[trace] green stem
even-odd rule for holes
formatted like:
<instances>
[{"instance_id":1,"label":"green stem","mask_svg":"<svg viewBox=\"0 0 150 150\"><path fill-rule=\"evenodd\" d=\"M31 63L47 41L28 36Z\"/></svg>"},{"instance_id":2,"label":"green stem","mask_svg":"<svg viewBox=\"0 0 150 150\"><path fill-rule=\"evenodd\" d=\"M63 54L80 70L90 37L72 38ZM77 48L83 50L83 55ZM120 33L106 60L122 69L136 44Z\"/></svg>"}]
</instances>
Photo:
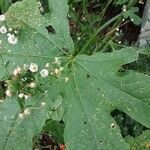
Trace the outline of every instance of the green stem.
<instances>
[{"instance_id":1,"label":"green stem","mask_svg":"<svg viewBox=\"0 0 150 150\"><path fill-rule=\"evenodd\" d=\"M108 7L112 2L114 0L108 0L106 4L106 6L103 10L100 16L102 16L99 18L103 19L104 16Z\"/></svg>"},{"instance_id":2,"label":"green stem","mask_svg":"<svg viewBox=\"0 0 150 150\"><path fill-rule=\"evenodd\" d=\"M93 35L88 39L86 43L81 50L82 51L80 51L76 54L81 54L85 52L88 47L98 34L109 25L121 16L122 16L122 13L120 13L120 14L114 17L104 24L93 33L95 34L91 34Z\"/></svg>"},{"instance_id":3,"label":"green stem","mask_svg":"<svg viewBox=\"0 0 150 150\"><path fill-rule=\"evenodd\" d=\"M115 23L112 28L113 29L114 29L119 26L122 21L123 17L121 16L120 16ZM130 0L128 4L127 5L128 10L129 9L135 5L138 1L139 0ZM107 42L106 43L113 38L115 37L113 36L108 36L104 38L103 41ZM105 45L103 49L102 48L103 46L103 45L102 43L99 49L101 49L103 50L102 51L106 51L104 50L108 47L106 46ZM110 35L112 35L111 33Z\"/></svg>"}]
</instances>

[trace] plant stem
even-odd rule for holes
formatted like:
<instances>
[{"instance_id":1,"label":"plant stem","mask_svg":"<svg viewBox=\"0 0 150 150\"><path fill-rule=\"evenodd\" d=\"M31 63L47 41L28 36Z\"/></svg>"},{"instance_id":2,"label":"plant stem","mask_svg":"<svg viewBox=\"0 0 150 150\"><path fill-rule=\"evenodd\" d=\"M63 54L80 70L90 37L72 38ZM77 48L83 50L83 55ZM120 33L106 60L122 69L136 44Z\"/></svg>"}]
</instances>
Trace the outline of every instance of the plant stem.
<instances>
[{"instance_id":1,"label":"plant stem","mask_svg":"<svg viewBox=\"0 0 150 150\"><path fill-rule=\"evenodd\" d=\"M85 52L88 47L97 35L104 29L113 22L121 16L122 16L122 13L120 13L120 14L114 17L104 24L93 33L95 34L92 34L92 35L87 41L81 50L82 51L80 51L76 54L81 54Z\"/></svg>"},{"instance_id":2,"label":"plant stem","mask_svg":"<svg viewBox=\"0 0 150 150\"><path fill-rule=\"evenodd\" d=\"M122 21L123 17L121 16L120 16L115 23L112 28L112 30L119 26ZM130 0L128 4L127 5L128 10L129 9L135 5L138 1L139 0ZM111 33L110 36L106 36L103 40L106 44L109 40L114 38L114 36L111 36ZM101 49L103 50L102 51L106 51L104 50L108 47L106 46L105 45L103 49L102 48L103 46L103 45L102 43L99 49ZM113 32L112 31L112 33L113 33Z\"/></svg>"}]
</instances>

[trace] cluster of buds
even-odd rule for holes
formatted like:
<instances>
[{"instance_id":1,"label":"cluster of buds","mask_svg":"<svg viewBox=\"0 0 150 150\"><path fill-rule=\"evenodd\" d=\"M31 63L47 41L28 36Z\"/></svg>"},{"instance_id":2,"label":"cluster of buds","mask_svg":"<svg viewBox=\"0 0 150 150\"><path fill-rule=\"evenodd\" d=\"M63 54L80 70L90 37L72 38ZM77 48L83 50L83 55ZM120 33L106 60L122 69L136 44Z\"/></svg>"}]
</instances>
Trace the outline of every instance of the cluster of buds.
<instances>
[{"instance_id":1,"label":"cluster of buds","mask_svg":"<svg viewBox=\"0 0 150 150\"><path fill-rule=\"evenodd\" d=\"M13 45L17 44L18 40L18 38L16 36L18 32L17 31L12 29L11 27L9 28L8 28L4 25L0 27L0 33L3 34L7 34L7 39L9 43ZM6 19L5 15L3 14L4 15L0 15L0 22L4 22ZM3 45L2 44L2 40L1 43L0 45ZM3 46L0 46L0 49L1 47Z\"/></svg>"},{"instance_id":2,"label":"cluster of buds","mask_svg":"<svg viewBox=\"0 0 150 150\"><path fill-rule=\"evenodd\" d=\"M17 66L14 70L12 74L12 77L10 81L13 80L13 82L7 82L8 86L6 87L8 87L5 94L6 94L6 96L10 97L14 94L12 93L18 93L18 98L26 100L30 98L30 97L34 95L33 92L34 91L35 91L37 86L38 86L36 82L35 81L35 77L34 77L38 72L41 77L41 78L45 78L49 76L53 76L64 80L66 82L70 79L67 77L63 77L61 76L63 69L60 57L55 57L54 60L50 66L50 63L46 63L44 68L40 70L38 65L35 63L31 63L30 65L24 64L23 67L21 67ZM11 85L15 83L15 82L20 85L20 89L18 89L18 87L16 91L13 91L16 88L12 88L13 90L9 87L12 87L16 85Z\"/></svg>"}]
</instances>

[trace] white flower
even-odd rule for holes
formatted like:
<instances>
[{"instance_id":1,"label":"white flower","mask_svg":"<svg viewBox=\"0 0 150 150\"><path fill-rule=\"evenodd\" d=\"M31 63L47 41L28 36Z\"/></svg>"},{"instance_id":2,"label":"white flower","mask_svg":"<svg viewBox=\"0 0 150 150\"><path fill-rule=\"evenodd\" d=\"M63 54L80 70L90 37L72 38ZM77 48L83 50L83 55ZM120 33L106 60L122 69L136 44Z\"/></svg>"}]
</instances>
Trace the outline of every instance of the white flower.
<instances>
[{"instance_id":1,"label":"white flower","mask_svg":"<svg viewBox=\"0 0 150 150\"><path fill-rule=\"evenodd\" d=\"M29 66L27 64L23 64L23 69L26 70Z\"/></svg>"},{"instance_id":2,"label":"white flower","mask_svg":"<svg viewBox=\"0 0 150 150\"><path fill-rule=\"evenodd\" d=\"M36 83L35 82L31 82L28 86L31 88L35 88L36 87Z\"/></svg>"},{"instance_id":3,"label":"white flower","mask_svg":"<svg viewBox=\"0 0 150 150\"><path fill-rule=\"evenodd\" d=\"M81 40L81 37L78 37L77 40Z\"/></svg>"},{"instance_id":4,"label":"white flower","mask_svg":"<svg viewBox=\"0 0 150 150\"><path fill-rule=\"evenodd\" d=\"M41 102L41 107L44 107L46 104L46 102Z\"/></svg>"},{"instance_id":5,"label":"white flower","mask_svg":"<svg viewBox=\"0 0 150 150\"><path fill-rule=\"evenodd\" d=\"M14 30L11 28L7 29L11 32Z\"/></svg>"},{"instance_id":6,"label":"white flower","mask_svg":"<svg viewBox=\"0 0 150 150\"><path fill-rule=\"evenodd\" d=\"M23 118L24 116L23 112L22 114L21 112L19 115L19 118Z\"/></svg>"},{"instance_id":7,"label":"white flower","mask_svg":"<svg viewBox=\"0 0 150 150\"><path fill-rule=\"evenodd\" d=\"M18 67L14 70L13 75L15 76L19 75L21 73L21 69L22 68Z\"/></svg>"},{"instance_id":8,"label":"white flower","mask_svg":"<svg viewBox=\"0 0 150 150\"><path fill-rule=\"evenodd\" d=\"M47 63L45 65L46 68L50 67L50 65L51 64Z\"/></svg>"},{"instance_id":9,"label":"white flower","mask_svg":"<svg viewBox=\"0 0 150 150\"><path fill-rule=\"evenodd\" d=\"M42 7L39 8L42 13L44 12L44 8Z\"/></svg>"},{"instance_id":10,"label":"white flower","mask_svg":"<svg viewBox=\"0 0 150 150\"><path fill-rule=\"evenodd\" d=\"M6 18L5 15L0 15L0 21L5 21Z\"/></svg>"},{"instance_id":11,"label":"white flower","mask_svg":"<svg viewBox=\"0 0 150 150\"><path fill-rule=\"evenodd\" d=\"M65 68L61 67L59 69L60 71L64 71L62 70Z\"/></svg>"},{"instance_id":12,"label":"white flower","mask_svg":"<svg viewBox=\"0 0 150 150\"><path fill-rule=\"evenodd\" d=\"M14 45L17 44L18 41L17 36L16 38L14 34L9 34L8 39L8 41L9 43Z\"/></svg>"},{"instance_id":13,"label":"white flower","mask_svg":"<svg viewBox=\"0 0 150 150\"><path fill-rule=\"evenodd\" d=\"M29 108L26 108L23 113L26 115L29 115L31 112Z\"/></svg>"},{"instance_id":14,"label":"white flower","mask_svg":"<svg viewBox=\"0 0 150 150\"><path fill-rule=\"evenodd\" d=\"M66 82L70 79L68 77L65 77L65 82Z\"/></svg>"},{"instance_id":15,"label":"white flower","mask_svg":"<svg viewBox=\"0 0 150 150\"><path fill-rule=\"evenodd\" d=\"M23 93L19 93L18 97L22 99L23 97L24 99L25 94Z\"/></svg>"},{"instance_id":16,"label":"white flower","mask_svg":"<svg viewBox=\"0 0 150 150\"><path fill-rule=\"evenodd\" d=\"M116 31L119 31L119 28L117 26Z\"/></svg>"},{"instance_id":17,"label":"white flower","mask_svg":"<svg viewBox=\"0 0 150 150\"><path fill-rule=\"evenodd\" d=\"M61 61L60 63L60 57L55 57L54 65L55 64L56 64L60 65Z\"/></svg>"},{"instance_id":18,"label":"white flower","mask_svg":"<svg viewBox=\"0 0 150 150\"><path fill-rule=\"evenodd\" d=\"M118 41L118 44L121 44L121 41Z\"/></svg>"},{"instance_id":19,"label":"white flower","mask_svg":"<svg viewBox=\"0 0 150 150\"><path fill-rule=\"evenodd\" d=\"M43 6L42 5L40 1L37 2L38 6L39 7Z\"/></svg>"},{"instance_id":20,"label":"white flower","mask_svg":"<svg viewBox=\"0 0 150 150\"><path fill-rule=\"evenodd\" d=\"M6 96L11 97L12 95L10 90L8 88L5 92Z\"/></svg>"},{"instance_id":21,"label":"white flower","mask_svg":"<svg viewBox=\"0 0 150 150\"><path fill-rule=\"evenodd\" d=\"M12 35L11 33L7 33L7 35L8 37Z\"/></svg>"},{"instance_id":22,"label":"white flower","mask_svg":"<svg viewBox=\"0 0 150 150\"><path fill-rule=\"evenodd\" d=\"M127 10L127 9L126 5L123 5L123 12L126 12Z\"/></svg>"},{"instance_id":23,"label":"white flower","mask_svg":"<svg viewBox=\"0 0 150 150\"><path fill-rule=\"evenodd\" d=\"M14 33L17 34L19 32L15 30Z\"/></svg>"},{"instance_id":24,"label":"white flower","mask_svg":"<svg viewBox=\"0 0 150 150\"><path fill-rule=\"evenodd\" d=\"M29 70L32 72L37 72L38 70L38 65L34 63L31 63L29 67Z\"/></svg>"},{"instance_id":25,"label":"white flower","mask_svg":"<svg viewBox=\"0 0 150 150\"><path fill-rule=\"evenodd\" d=\"M49 71L47 69L43 69L40 73L42 77L47 77L49 75Z\"/></svg>"},{"instance_id":26,"label":"white flower","mask_svg":"<svg viewBox=\"0 0 150 150\"><path fill-rule=\"evenodd\" d=\"M0 33L4 34L7 33L7 28L4 26L3 25L0 29Z\"/></svg>"},{"instance_id":27,"label":"white flower","mask_svg":"<svg viewBox=\"0 0 150 150\"><path fill-rule=\"evenodd\" d=\"M29 99L30 96L28 95L24 95L25 100Z\"/></svg>"},{"instance_id":28,"label":"white flower","mask_svg":"<svg viewBox=\"0 0 150 150\"><path fill-rule=\"evenodd\" d=\"M60 70L56 68L55 68L54 72L56 75L60 75Z\"/></svg>"},{"instance_id":29,"label":"white flower","mask_svg":"<svg viewBox=\"0 0 150 150\"><path fill-rule=\"evenodd\" d=\"M41 12L44 12L44 7L43 9L42 5L40 1L38 2L37 3Z\"/></svg>"}]
</instances>

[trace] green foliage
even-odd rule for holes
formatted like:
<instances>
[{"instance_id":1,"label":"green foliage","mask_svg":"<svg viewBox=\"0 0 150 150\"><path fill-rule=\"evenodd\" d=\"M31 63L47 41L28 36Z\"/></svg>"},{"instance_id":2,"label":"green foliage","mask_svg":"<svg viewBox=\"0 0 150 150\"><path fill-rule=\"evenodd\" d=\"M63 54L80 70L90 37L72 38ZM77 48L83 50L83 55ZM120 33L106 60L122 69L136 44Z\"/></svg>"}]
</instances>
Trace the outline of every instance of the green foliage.
<instances>
[{"instance_id":1,"label":"green foliage","mask_svg":"<svg viewBox=\"0 0 150 150\"><path fill-rule=\"evenodd\" d=\"M130 149L135 150L149 150L150 148L150 131L148 130L147 130L144 132L139 136L135 138L129 137L126 138L127 142L131 143L130 144Z\"/></svg>"},{"instance_id":2,"label":"green foliage","mask_svg":"<svg viewBox=\"0 0 150 150\"><path fill-rule=\"evenodd\" d=\"M63 139L64 125L65 124L61 124L61 121L59 122L51 120L48 120L46 123L46 124L43 129L44 131L45 132L50 133L50 134L54 139L55 140L60 143L64 143Z\"/></svg>"},{"instance_id":3,"label":"green foliage","mask_svg":"<svg viewBox=\"0 0 150 150\"><path fill-rule=\"evenodd\" d=\"M117 0L114 2L118 5L122 5L125 4L130 0Z\"/></svg>"},{"instance_id":4,"label":"green foliage","mask_svg":"<svg viewBox=\"0 0 150 150\"><path fill-rule=\"evenodd\" d=\"M124 12L124 17L127 18L129 17L133 22L135 25L139 25L141 23L141 19L138 15L134 14L136 13L140 10L136 7L132 7L130 10L125 13Z\"/></svg>"},{"instance_id":5,"label":"green foliage","mask_svg":"<svg viewBox=\"0 0 150 150\"><path fill-rule=\"evenodd\" d=\"M22 149L31 150L33 145L32 139L36 136L38 136L44 127L45 131L51 131L53 135L59 142L63 142L62 135L64 129L64 139L65 145L68 150L97 150L101 149L114 150L130 150L129 145L121 135L119 127L111 115L111 111L118 109L124 112L137 121L149 128L150 128L150 104L149 100L150 96L150 91L149 87L150 81L150 77L141 73L124 69L123 65L136 61L138 58L138 54L136 50L132 48L127 48L109 53L96 53L90 56L85 54L79 55L80 52L74 56L74 46L70 36L67 18L68 9L67 0L48 0L49 12L44 13L39 10L36 0L23 0L12 5L6 14L6 18L5 22L0 22L0 24L12 29L10 33L15 32L15 36L18 38L17 44L11 44L8 39L10 35L0 34L2 40L2 44L0 52L0 76L6 83L12 95L6 93L7 97L0 102L0 149L5 150L20 150ZM50 74L43 78L40 71L46 68L46 63L49 63L48 70ZM38 86L34 90L27 85L31 82L35 82ZM17 96L22 92L30 96L28 99ZM38 69L34 72L29 66L38 64ZM56 121L64 120L65 125L59 126ZM17 70L17 75L13 72L17 67L21 67L21 71ZM22 69L26 63L27 68ZM102 26L103 29L108 23ZM61 136L57 138L56 134ZM61 132L53 132L59 130Z\"/></svg>"},{"instance_id":6,"label":"green foliage","mask_svg":"<svg viewBox=\"0 0 150 150\"><path fill-rule=\"evenodd\" d=\"M12 0L1 0L0 3L0 8L4 14L5 11L6 13L6 11L12 3Z\"/></svg>"}]
</instances>

